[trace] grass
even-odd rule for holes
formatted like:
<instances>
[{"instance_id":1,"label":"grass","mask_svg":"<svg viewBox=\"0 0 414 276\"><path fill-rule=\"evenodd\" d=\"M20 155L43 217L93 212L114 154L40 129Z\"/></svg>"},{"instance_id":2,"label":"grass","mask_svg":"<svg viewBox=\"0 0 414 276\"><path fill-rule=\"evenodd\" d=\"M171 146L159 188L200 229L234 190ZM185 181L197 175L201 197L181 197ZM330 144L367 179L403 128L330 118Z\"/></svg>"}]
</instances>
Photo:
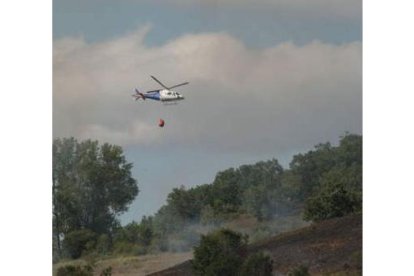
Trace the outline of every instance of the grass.
<instances>
[{"instance_id":1,"label":"grass","mask_svg":"<svg viewBox=\"0 0 414 276\"><path fill-rule=\"evenodd\" d=\"M67 265L79 265L83 266L88 264L93 266L96 275L99 275L99 273L110 266L112 269L112 275L126 276L139 275L144 275L168 268L192 258L192 252L179 253L165 253L136 256L124 256L110 257L95 259L83 259L67 261L62 261L53 265L53 275L55 275L59 267Z\"/></svg>"}]
</instances>

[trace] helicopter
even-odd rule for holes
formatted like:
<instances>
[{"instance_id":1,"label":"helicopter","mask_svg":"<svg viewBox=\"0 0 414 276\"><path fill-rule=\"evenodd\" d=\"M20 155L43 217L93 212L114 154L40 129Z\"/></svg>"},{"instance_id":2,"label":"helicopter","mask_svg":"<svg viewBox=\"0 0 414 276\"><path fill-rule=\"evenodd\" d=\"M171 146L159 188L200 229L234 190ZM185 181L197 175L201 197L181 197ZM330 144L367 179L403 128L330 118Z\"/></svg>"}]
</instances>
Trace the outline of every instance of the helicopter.
<instances>
[{"instance_id":1,"label":"helicopter","mask_svg":"<svg viewBox=\"0 0 414 276\"><path fill-rule=\"evenodd\" d=\"M168 87L165 85L163 83L153 76L150 77L164 88L165 89L161 89L148 91L144 93L140 92L136 87L135 90L136 93L132 95L135 99L135 100L142 99L144 100L149 99L164 102L171 102L176 103L181 100L184 100L184 96L177 92L171 90L174 88L185 85L189 84L189 82L186 82L175 85Z\"/></svg>"}]
</instances>

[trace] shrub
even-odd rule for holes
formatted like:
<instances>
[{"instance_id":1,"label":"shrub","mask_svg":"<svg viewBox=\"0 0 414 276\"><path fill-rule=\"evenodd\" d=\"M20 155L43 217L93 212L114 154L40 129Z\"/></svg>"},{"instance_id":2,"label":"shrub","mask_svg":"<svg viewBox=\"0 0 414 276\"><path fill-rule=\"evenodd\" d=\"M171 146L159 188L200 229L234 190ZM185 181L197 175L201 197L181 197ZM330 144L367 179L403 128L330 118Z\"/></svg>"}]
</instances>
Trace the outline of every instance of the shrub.
<instances>
[{"instance_id":1,"label":"shrub","mask_svg":"<svg viewBox=\"0 0 414 276\"><path fill-rule=\"evenodd\" d=\"M97 240L96 247L96 252L100 255L108 255L111 251L111 244L109 236L105 234L101 234Z\"/></svg>"},{"instance_id":2,"label":"shrub","mask_svg":"<svg viewBox=\"0 0 414 276\"><path fill-rule=\"evenodd\" d=\"M263 252L259 252L261 253L256 253L249 256L244 262L240 270L240 275L243 276L249 276L253 275L258 276L270 276L272 275L273 263L269 256L264 255Z\"/></svg>"},{"instance_id":3,"label":"shrub","mask_svg":"<svg viewBox=\"0 0 414 276\"><path fill-rule=\"evenodd\" d=\"M63 246L64 248L72 258L79 258L85 250L91 250L95 247L97 239L97 234L92 231L88 229L79 230L73 231L67 234L63 242Z\"/></svg>"},{"instance_id":4,"label":"shrub","mask_svg":"<svg viewBox=\"0 0 414 276\"><path fill-rule=\"evenodd\" d=\"M93 276L93 269L91 265L79 266L81 265L65 265L67 266L60 267L57 271L57 276Z\"/></svg>"},{"instance_id":5,"label":"shrub","mask_svg":"<svg viewBox=\"0 0 414 276\"><path fill-rule=\"evenodd\" d=\"M247 241L247 237L227 229L222 229L206 235L202 235L201 238L200 244L194 248L194 258L192 262L192 266L193 270L196 275L225 275L229 276L234 275L238 275L238 271L243 262L243 260L246 254Z\"/></svg>"},{"instance_id":6,"label":"shrub","mask_svg":"<svg viewBox=\"0 0 414 276\"><path fill-rule=\"evenodd\" d=\"M125 242L116 242L113 247L113 253L116 255L143 255L147 253L147 248L135 243Z\"/></svg>"},{"instance_id":7,"label":"shrub","mask_svg":"<svg viewBox=\"0 0 414 276\"><path fill-rule=\"evenodd\" d=\"M324 187L324 189L316 196L310 198L307 202L305 207L304 218L306 220L320 221L331 218L340 217L344 216L350 213L358 212L361 208L362 204L361 199L357 192L348 190L344 186L339 183L336 183L329 186Z\"/></svg>"}]
</instances>

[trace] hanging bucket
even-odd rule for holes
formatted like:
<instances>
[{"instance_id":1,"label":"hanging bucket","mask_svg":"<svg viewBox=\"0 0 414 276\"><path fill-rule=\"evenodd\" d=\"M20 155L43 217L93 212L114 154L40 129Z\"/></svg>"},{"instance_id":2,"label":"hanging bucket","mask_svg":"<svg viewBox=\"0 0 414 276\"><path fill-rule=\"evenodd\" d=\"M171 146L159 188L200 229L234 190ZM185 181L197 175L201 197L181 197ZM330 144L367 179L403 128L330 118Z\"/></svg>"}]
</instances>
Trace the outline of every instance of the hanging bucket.
<instances>
[{"instance_id":1,"label":"hanging bucket","mask_svg":"<svg viewBox=\"0 0 414 276\"><path fill-rule=\"evenodd\" d=\"M165 123L163 119L159 119L159 123L158 126L160 127L164 127Z\"/></svg>"}]
</instances>

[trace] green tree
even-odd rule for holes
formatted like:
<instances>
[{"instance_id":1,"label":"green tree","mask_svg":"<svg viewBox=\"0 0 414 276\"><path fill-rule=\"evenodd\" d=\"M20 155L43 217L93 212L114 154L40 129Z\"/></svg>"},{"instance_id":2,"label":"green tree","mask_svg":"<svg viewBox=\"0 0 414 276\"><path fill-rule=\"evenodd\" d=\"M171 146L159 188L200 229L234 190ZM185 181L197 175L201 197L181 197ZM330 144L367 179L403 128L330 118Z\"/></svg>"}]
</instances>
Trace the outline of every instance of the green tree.
<instances>
[{"instance_id":1,"label":"green tree","mask_svg":"<svg viewBox=\"0 0 414 276\"><path fill-rule=\"evenodd\" d=\"M194 258L192 261L192 266L193 270L196 275L204 275L208 276L219 275L238 275L240 266L241 266L246 255L247 243L247 237L227 229L222 229L206 235L202 235L199 245L194 247Z\"/></svg>"},{"instance_id":2,"label":"green tree","mask_svg":"<svg viewBox=\"0 0 414 276\"><path fill-rule=\"evenodd\" d=\"M353 167L340 170L338 169L333 170L325 175L322 179L322 189L314 196L310 197L307 201L305 206L304 217L305 220L309 220L318 221L336 217L341 217L348 214L362 211L362 190L360 185L362 185L362 178L359 178L355 172Z\"/></svg>"},{"instance_id":3,"label":"green tree","mask_svg":"<svg viewBox=\"0 0 414 276\"><path fill-rule=\"evenodd\" d=\"M139 243L143 245L144 246L149 246L153 238L154 234L154 232L152 219L151 215L150 217L143 216L143 217L139 226Z\"/></svg>"},{"instance_id":4,"label":"green tree","mask_svg":"<svg viewBox=\"0 0 414 276\"><path fill-rule=\"evenodd\" d=\"M358 135L352 135L348 134L341 138L339 146L333 149L335 162L334 166L328 171L324 173L319 177L318 184L319 188L307 200L305 206L304 219L317 221L336 217L340 217L348 214L362 211L362 137Z\"/></svg>"},{"instance_id":5,"label":"green tree","mask_svg":"<svg viewBox=\"0 0 414 276\"><path fill-rule=\"evenodd\" d=\"M238 171L240 172L242 185L244 190L243 197L243 205L247 212L251 213L259 220L270 219L274 213L277 213L280 206L282 193L281 188L281 178L284 171L282 167L276 159L275 159L264 162L259 162L253 165L245 165L240 167Z\"/></svg>"},{"instance_id":6,"label":"green tree","mask_svg":"<svg viewBox=\"0 0 414 276\"><path fill-rule=\"evenodd\" d=\"M299 196L302 192L301 190L303 187L302 181L300 175L297 174L291 170L285 170L282 176L281 183L281 192L283 196L286 203L290 203L291 206L301 206L303 202L303 199Z\"/></svg>"},{"instance_id":7,"label":"green tree","mask_svg":"<svg viewBox=\"0 0 414 276\"><path fill-rule=\"evenodd\" d=\"M72 231L66 235L63 244L65 249L71 258L79 258L83 252L83 251L93 249L97 241L97 234L88 229L79 230Z\"/></svg>"},{"instance_id":8,"label":"green tree","mask_svg":"<svg viewBox=\"0 0 414 276\"><path fill-rule=\"evenodd\" d=\"M154 230L157 236L161 239L165 237L170 233L178 231L182 229L185 225L185 221L174 208L172 208L168 205L164 205L159 209L155 215L153 220Z\"/></svg>"},{"instance_id":9,"label":"green tree","mask_svg":"<svg viewBox=\"0 0 414 276\"><path fill-rule=\"evenodd\" d=\"M53 230L54 238L53 240L54 244L53 248L57 251L55 254L57 259L61 254L61 234L67 231L67 226L70 222L69 214L74 214L75 212L74 202L70 198L70 194L75 192L71 186L75 181L74 171L75 163L74 153L76 146L76 140L72 138L62 140L58 139L54 140L53 145L52 191L53 201Z\"/></svg>"},{"instance_id":10,"label":"green tree","mask_svg":"<svg viewBox=\"0 0 414 276\"><path fill-rule=\"evenodd\" d=\"M174 209L177 214L182 218L187 220L191 220L191 221L199 219L202 206L203 202L202 198L199 197L202 195L196 192L202 188L194 188L186 190L184 186L179 187L181 188L174 188L168 196L167 201L169 207Z\"/></svg>"},{"instance_id":11,"label":"green tree","mask_svg":"<svg viewBox=\"0 0 414 276\"><path fill-rule=\"evenodd\" d=\"M237 212L242 203L242 188L240 184L240 174L233 168L217 173L217 174L213 183L211 192L212 200L212 206L216 213L228 213Z\"/></svg>"},{"instance_id":12,"label":"green tree","mask_svg":"<svg viewBox=\"0 0 414 276\"><path fill-rule=\"evenodd\" d=\"M79 143L75 138L54 139L53 146L53 228L55 237L54 242L59 243L56 247L60 249L60 243L61 237L67 237L70 232L86 229L98 234L107 234L111 236L113 229L118 222L116 217L127 210L128 206L138 194L137 182L131 175L132 164L126 161L121 147L105 143L101 146L95 141L87 140Z\"/></svg>"},{"instance_id":13,"label":"green tree","mask_svg":"<svg viewBox=\"0 0 414 276\"><path fill-rule=\"evenodd\" d=\"M290 169L293 174L299 177L300 181L299 184L300 186L295 197L298 201L303 201L313 194L320 186L319 180L322 175L327 172L335 166L336 162L335 155L335 151L333 147L328 143L316 145L314 150L310 151L305 154L299 154L294 156L290 164Z\"/></svg>"},{"instance_id":14,"label":"green tree","mask_svg":"<svg viewBox=\"0 0 414 276\"><path fill-rule=\"evenodd\" d=\"M337 165L341 165L344 167L348 167L353 165L357 165L362 166L363 162L362 149L363 151L363 141L361 135L351 134L348 133L341 137L339 147L338 145L337 151L339 164Z\"/></svg>"},{"instance_id":15,"label":"green tree","mask_svg":"<svg viewBox=\"0 0 414 276\"><path fill-rule=\"evenodd\" d=\"M123 227L119 227L116 231L115 238L114 238L116 242L124 242L146 246L150 245L153 235L154 230L153 229L152 221L152 217L148 217L144 216L139 224L135 222L131 222Z\"/></svg>"}]
</instances>

